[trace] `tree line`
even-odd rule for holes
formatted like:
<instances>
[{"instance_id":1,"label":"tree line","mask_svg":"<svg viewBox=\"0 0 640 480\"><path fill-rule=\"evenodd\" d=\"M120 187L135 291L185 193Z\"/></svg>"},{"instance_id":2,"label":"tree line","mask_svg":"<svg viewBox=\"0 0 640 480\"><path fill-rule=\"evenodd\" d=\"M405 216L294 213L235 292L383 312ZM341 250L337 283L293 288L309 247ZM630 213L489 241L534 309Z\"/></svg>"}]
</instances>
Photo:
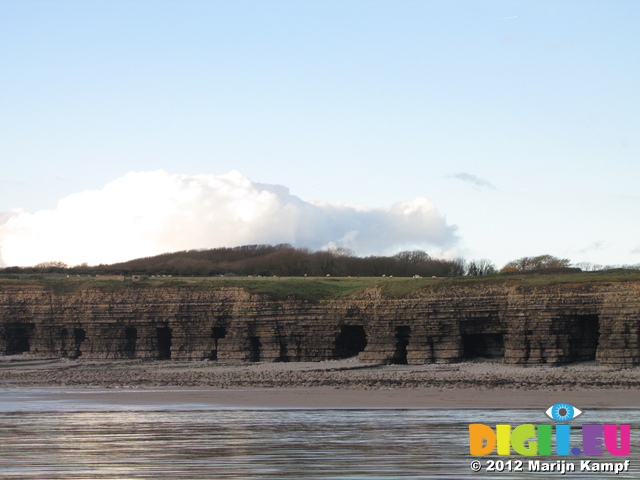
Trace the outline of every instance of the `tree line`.
<instances>
[{"instance_id":1,"label":"tree line","mask_svg":"<svg viewBox=\"0 0 640 480\"><path fill-rule=\"evenodd\" d=\"M201 276L235 275L272 276L383 276L457 276L466 274L466 262L462 259L442 259L434 258L419 250L402 252L392 256L378 256L358 257L350 250L342 248L315 251L305 248L295 248L289 244L273 245L252 245L182 251L141 258L115 264L91 266L85 264L71 267L61 262L45 262L32 267L8 267L0 271L6 274L36 274L41 273L83 275L109 274L128 275L134 274L145 275Z\"/></svg>"},{"instance_id":2,"label":"tree line","mask_svg":"<svg viewBox=\"0 0 640 480\"><path fill-rule=\"evenodd\" d=\"M400 277L421 276L425 277L484 276L499 273L512 273L561 272L582 271L577 267L572 267L569 260L547 255L525 257L509 262L499 271L491 261L486 259L465 260L461 258L447 259L434 258L422 250L403 251L392 256L375 256L357 257L350 249L338 248L315 251L305 248L296 248L289 244L273 245L251 245L182 251L141 258L115 264L91 266L84 264L71 267L61 262L45 262L32 267L11 267L0 269L0 273L7 274L132 275L215 276L223 275L262 276L396 276Z\"/></svg>"}]
</instances>

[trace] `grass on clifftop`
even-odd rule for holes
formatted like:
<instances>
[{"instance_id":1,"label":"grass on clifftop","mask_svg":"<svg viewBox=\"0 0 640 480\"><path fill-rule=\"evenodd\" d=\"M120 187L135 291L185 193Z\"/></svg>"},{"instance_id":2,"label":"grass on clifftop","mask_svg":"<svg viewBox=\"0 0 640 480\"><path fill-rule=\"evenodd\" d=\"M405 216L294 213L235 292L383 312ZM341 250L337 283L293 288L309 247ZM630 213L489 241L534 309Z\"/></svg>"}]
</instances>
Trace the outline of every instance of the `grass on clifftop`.
<instances>
[{"instance_id":1,"label":"grass on clifftop","mask_svg":"<svg viewBox=\"0 0 640 480\"><path fill-rule=\"evenodd\" d=\"M89 277L39 277L21 278L5 276L0 279L0 287L12 285L40 285L58 295L69 295L82 290L94 288L115 293L129 288L144 289L167 287L176 287L202 289L232 286L242 288L251 293L267 295L276 301L291 298L303 301L317 302L321 300L352 296L370 287L379 286L384 297L393 298L407 298L422 289L438 289L459 286L467 287L508 284L525 287L535 287L567 283L578 283L585 284L599 282L640 281L640 271L628 270L614 270L616 271L563 274L522 274L494 275L482 277L423 278L391 277L188 277L154 278L138 282L126 281L100 280Z\"/></svg>"}]
</instances>

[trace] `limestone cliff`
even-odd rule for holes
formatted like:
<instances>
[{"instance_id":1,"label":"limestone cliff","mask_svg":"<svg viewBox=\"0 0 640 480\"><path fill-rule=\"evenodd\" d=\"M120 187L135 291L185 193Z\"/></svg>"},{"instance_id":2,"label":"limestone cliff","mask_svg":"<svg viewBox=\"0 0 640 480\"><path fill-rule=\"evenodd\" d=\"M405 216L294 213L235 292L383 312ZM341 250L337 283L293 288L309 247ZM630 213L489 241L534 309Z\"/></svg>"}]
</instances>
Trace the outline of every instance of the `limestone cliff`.
<instances>
[{"instance_id":1,"label":"limestone cliff","mask_svg":"<svg viewBox=\"0 0 640 480\"><path fill-rule=\"evenodd\" d=\"M27 352L50 356L100 358L208 359L226 361L313 361L357 356L360 360L385 363L408 363L453 362L475 357L502 358L506 364L559 364L597 359L601 364L632 365L640 364L640 282L609 282L563 283L541 287L527 287L507 282L484 282L418 290L408 298L385 298L376 287L350 297L316 302L293 300L275 300L234 287L149 286L128 284L116 289L89 287L70 293L57 293L39 283L4 280L0 284L0 354L10 355Z\"/></svg>"}]
</instances>

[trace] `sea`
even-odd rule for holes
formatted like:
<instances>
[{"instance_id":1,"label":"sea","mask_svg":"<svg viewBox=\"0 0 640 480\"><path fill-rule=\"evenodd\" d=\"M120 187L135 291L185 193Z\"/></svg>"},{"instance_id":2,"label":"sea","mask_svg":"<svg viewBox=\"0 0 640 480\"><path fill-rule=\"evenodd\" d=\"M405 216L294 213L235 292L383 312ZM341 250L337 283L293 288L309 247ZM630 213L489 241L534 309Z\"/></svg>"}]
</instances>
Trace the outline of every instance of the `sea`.
<instances>
[{"instance_id":1,"label":"sea","mask_svg":"<svg viewBox=\"0 0 640 480\"><path fill-rule=\"evenodd\" d=\"M571 440L580 445L579 429L582 423L631 424L631 453L627 456L612 456L608 452L596 457L570 456L525 457L520 455L475 457L469 454L469 424L554 424L541 409L523 409L515 405L510 409L326 409L236 408L232 405L156 404L120 404L112 400L84 402L78 397L48 396L46 390L29 388L0 388L0 479L90 480L103 479L164 479L168 480L253 479L272 480L297 479L393 480L398 479L445 479L612 478L623 479L640 478L640 412L636 409L582 409L584 418L575 420ZM625 471L592 471L603 466ZM556 471L543 471L545 466L556 465ZM569 464L574 465L575 471L565 471ZM580 469L585 460L590 470Z\"/></svg>"}]
</instances>

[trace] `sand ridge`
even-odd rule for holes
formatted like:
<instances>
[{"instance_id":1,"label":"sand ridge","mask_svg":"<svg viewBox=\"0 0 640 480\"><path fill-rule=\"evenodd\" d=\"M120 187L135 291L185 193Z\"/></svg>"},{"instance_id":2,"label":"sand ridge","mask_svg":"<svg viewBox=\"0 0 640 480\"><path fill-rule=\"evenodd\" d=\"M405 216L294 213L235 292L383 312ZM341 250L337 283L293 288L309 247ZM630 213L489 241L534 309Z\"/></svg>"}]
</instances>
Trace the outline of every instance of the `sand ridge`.
<instances>
[{"instance_id":1,"label":"sand ridge","mask_svg":"<svg viewBox=\"0 0 640 480\"><path fill-rule=\"evenodd\" d=\"M383 365L362 363L354 359L334 361L278 363L243 363L229 364L207 361L96 360L46 359L23 355L19 357L0 357L0 386L48 386L71 385L112 387L117 386L203 386L219 388L257 387L270 388L293 387L333 387L367 389L394 388L425 388L526 389L567 390L578 388L601 389L640 389L640 368L617 368L597 365L594 361L563 366L537 366L531 367L507 366L495 360L480 360L449 364L399 365Z\"/></svg>"}]
</instances>

